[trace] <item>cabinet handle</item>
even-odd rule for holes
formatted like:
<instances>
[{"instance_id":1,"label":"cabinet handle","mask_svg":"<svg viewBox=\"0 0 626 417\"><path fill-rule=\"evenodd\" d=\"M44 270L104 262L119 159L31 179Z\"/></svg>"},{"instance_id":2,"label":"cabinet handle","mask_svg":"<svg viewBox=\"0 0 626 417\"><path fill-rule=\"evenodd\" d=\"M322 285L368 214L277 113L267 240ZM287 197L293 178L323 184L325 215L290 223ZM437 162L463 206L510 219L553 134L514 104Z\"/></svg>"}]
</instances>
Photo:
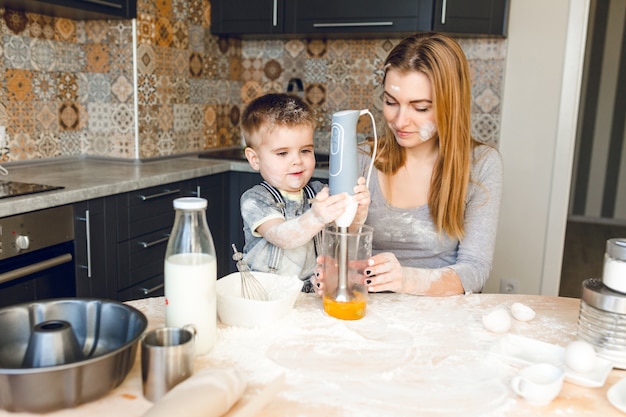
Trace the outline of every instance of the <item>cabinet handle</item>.
<instances>
[{"instance_id":1,"label":"cabinet handle","mask_svg":"<svg viewBox=\"0 0 626 417\"><path fill-rule=\"evenodd\" d=\"M148 248L162 243L167 242L169 238L169 234L168 234L162 238L155 241L149 242L142 242L144 241L139 242L139 246L140 245L144 248Z\"/></svg>"},{"instance_id":2,"label":"cabinet handle","mask_svg":"<svg viewBox=\"0 0 626 417\"><path fill-rule=\"evenodd\" d=\"M102 5L109 7L120 9L122 9L122 5L119 3L114 3L102 0L81 0L84 2Z\"/></svg>"},{"instance_id":3,"label":"cabinet handle","mask_svg":"<svg viewBox=\"0 0 626 417\"><path fill-rule=\"evenodd\" d=\"M273 27L276 27L277 25L277 1L279 0L273 0L273 15L272 17Z\"/></svg>"},{"instance_id":4,"label":"cabinet handle","mask_svg":"<svg viewBox=\"0 0 626 417\"><path fill-rule=\"evenodd\" d=\"M442 6L441 23L442 25L446 23L446 18L447 4L447 0L443 0Z\"/></svg>"},{"instance_id":5,"label":"cabinet handle","mask_svg":"<svg viewBox=\"0 0 626 417\"><path fill-rule=\"evenodd\" d=\"M52 258L30 265L0 274L0 283L3 283L45 270L71 261L72 259L72 255L68 253Z\"/></svg>"},{"instance_id":6,"label":"cabinet handle","mask_svg":"<svg viewBox=\"0 0 626 417\"><path fill-rule=\"evenodd\" d=\"M145 201L170 195L177 194L180 192L180 189L176 189L172 190L166 190L160 193L149 195L139 195L139 198L143 201Z\"/></svg>"},{"instance_id":7,"label":"cabinet handle","mask_svg":"<svg viewBox=\"0 0 626 417\"><path fill-rule=\"evenodd\" d=\"M158 285L151 288L139 288L139 291L143 293L145 295L149 295L149 294L158 290L164 287L164 283L162 283Z\"/></svg>"},{"instance_id":8,"label":"cabinet handle","mask_svg":"<svg viewBox=\"0 0 626 417\"><path fill-rule=\"evenodd\" d=\"M314 23L313 26L315 28L342 27L364 27L387 26L393 26L394 23L390 21L383 21L379 22L350 22L328 23Z\"/></svg>"},{"instance_id":9,"label":"cabinet handle","mask_svg":"<svg viewBox=\"0 0 626 417\"><path fill-rule=\"evenodd\" d=\"M87 277L90 278L92 277L91 260L91 250L90 227L90 211L85 209L85 217L81 217L78 219L85 222L86 240L87 266L86 264L87 273Z\"/></svg>"}]
</instances>

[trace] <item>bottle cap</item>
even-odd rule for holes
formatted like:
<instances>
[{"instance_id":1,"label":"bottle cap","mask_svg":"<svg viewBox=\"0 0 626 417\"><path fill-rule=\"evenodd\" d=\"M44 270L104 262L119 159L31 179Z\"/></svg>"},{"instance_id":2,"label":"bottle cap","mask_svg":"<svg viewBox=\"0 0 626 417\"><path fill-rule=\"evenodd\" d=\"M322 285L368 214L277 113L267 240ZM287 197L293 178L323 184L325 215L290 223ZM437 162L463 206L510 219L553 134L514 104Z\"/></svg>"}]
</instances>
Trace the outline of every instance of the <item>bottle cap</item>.
<instances>
[{"instance_id":1,"label":"bottle cap","mask_svg":"<svg viewBox=\"0 0 626 417\"><path fill-rule=\"evenodd\" d=\"M203 198L193 197L184 197L182 198L176 198L173 202L174 209L180 209L193 210L206 209L207 205L207 200Z\"/></svg>"}]
</instances>

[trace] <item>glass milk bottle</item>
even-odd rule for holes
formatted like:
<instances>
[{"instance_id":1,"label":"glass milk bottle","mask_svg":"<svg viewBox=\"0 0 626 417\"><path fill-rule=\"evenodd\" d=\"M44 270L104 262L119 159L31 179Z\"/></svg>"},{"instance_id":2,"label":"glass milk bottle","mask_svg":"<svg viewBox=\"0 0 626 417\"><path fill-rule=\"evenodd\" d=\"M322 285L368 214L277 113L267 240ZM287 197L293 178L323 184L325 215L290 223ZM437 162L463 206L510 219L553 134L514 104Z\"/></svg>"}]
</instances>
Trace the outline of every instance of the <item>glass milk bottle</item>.
<instances>
[{"instance_id":1,"label":"glass milk bottle","mask_svg":"<svg viewBox=\"0 0 626 417\"><path fill-rule=\"evenodd\" d=\"M197 331L195 350L197 355L207 354L216 340L216 283L217 265L214 244L206 219L207 200L202 198L186 197L174 199L175 220L166 251L164 272L165 278L166 326L181 328L188 324L193 324Z\"/></svg>"}]
</instances>

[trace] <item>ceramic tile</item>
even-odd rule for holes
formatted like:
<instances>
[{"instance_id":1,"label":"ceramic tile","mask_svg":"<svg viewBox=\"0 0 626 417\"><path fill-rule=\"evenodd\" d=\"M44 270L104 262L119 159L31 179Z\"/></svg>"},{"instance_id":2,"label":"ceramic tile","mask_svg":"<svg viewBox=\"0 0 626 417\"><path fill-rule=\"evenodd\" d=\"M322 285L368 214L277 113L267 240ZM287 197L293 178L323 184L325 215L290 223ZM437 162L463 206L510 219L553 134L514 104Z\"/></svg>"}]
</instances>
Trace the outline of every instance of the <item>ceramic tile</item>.
<instances>
[{"instance_id":1,"label":"ceramic tile","mask_svg":"<svg viewBox=\"0 0 626 417\"><path fill-rule=\"evenodd\" d=\"M30 102L34 97L32 89L32 84L33 72L21 69L7 69L5 73L5 81L6 95L9 100Z\"/></svg>"},{"instance_id":2,"label":"ceramic tile","mask_svg":"<svg viewBox=\"0 0 626 417\"><path fill-rule=\"evenodd\" d=\"M59 42L56 44L57 48L57 61L56 70L77 73L85 70L86 59L85 52L80 45L64 42Z\"/></svg>"},{"instance_id":3,"label":"ceramic tile","mask_svg":"<svg viewBox=\"0 0 626 417\"><path fill-rule=\"evenodd\" d=\"M59 106L58 115L59 123L59 127L61 131L75 131L79 129L83 126L81 115L81 110L85 109L75 103L69 102L62 102Z\"/></svg>"},{"instance_id":4,"label":"ceramic tile","mask_svg":"<svg viewBox=\"0 0 626 417\"><path fill-rule=\"evenodd\" d=\"M5 23L8 30L12 33L18 35L22 34L26 30L28 23L28 19L25 12L8 9L5 9L4 12L3 19Z\"/></svg>"},{"instance_id":5,"label":"ceramic tile","mask_svg":"<svg viewBox=\"0 0 626 417\"><path fill-rule=\"evenodd\" d=\"M51 16L47 16L33 13L27 13L28 25L28 32L30 37L50 40L54 39L55 33L54 27L55 23L55 18Z\"/></svg>"},{"instance_id":6,"label":"ceramic tile","mask_svg":"<svg viewBox=\"0 0 626 417\"><path fill-rule=\"evenodd\" d=\"M62 155L61 154L60 147L57 135L50 132L40 132L35 139L37 149L36 151L39 157L44 158L50 158Z\"/></svg>"},{"instance_id":7,"label":"ceramic tile","mask_svg":"<svg viewBox=\"0 0 626 417\"><path fill-rule=\"evenodd\" d=\"M201 53L205 52L205 45L204 43L205 31L203 27L198 25L189 25L188 29L189 43L189 48L191 52Z\"/></svg>"},{"instance_id":8,"label":"ceramic tile","mask_svg":"<svg viewBox=\"0 0 626 417\"><path fill-rule=\"evenodd\" d=\"M138 92L138 104L156 104L156 75L144 74L140 74L138 77L137 94Z\"/></svg>"},{"instance_id":9,"label":"ceramic tile","mask_svg":"<svg viewBox=\"0 0 626 417\"><path fill-rule=\"evenodd\" d=\"M76 42L77 39L76 22L72 20L65 18L57 18L54 20L55 38L58 40L68 42Z\"/></svg>"},{"instance_id":10,"label":"ceramic tile","mask_svg":"<svg viewBox=\"0 0 626 417\"><path fill-rule=\"evenodd\" d=\"M121 75L116 77L111 87L111 92L116 101L123 103L130 102L132 101L134 89L133 90L133 85L129 79L125 75Z\"/></svg>"},{"instance_id":11,"label":"ceramic tile","mask_svg":"<svg viewBox=\"0 0 626 417\"><path fill-rule=\"evenodd\" d=\"M13 35L3 35L3 45L4 53L3 57L7 68L27 69L31 69L31 64L29 38L26 38Z\"/></svg>"},{"instance_id":12,"label":"ceramic tile","mask_svg":"<svg viewBox=\"0 0 626 417\"><path fill-rule=\"evenodd\" d=\"M90 20L85 22L85 30L87 41L89 42L98 44L107 42L107 39L109 31L109 26L105 20Z\"/></svg>"},{"instance_id":13,"label":"ceramic tile","mask_svg":"<svg viewBox=\"0 0 626 417\"><path fill-rule=\"evenodd\" d=\"M52 132L57 133L59 129L58 116L58 102L48 102L34 101L34 112L33 116L35 123L35 129L45 132Z\"/></svg>"},{"instance_id":14,"label":"ceramic tile","mask_svg":"<svg viewBox=\"0 0 626 417\"><path fill-rule=\"evenodd\" d=\"M175 21L172 30L173 34L172 39L172 47L179 49L187 49L189 42L188 27L186 23L187 22Z\"/></svg>"},{"instance_id":15,"label":"ceramic tile","mask_svg":"<svg viewBox=\"0 0 626 417\"><path fill-rule=\"evenodd\" d=\"M89 44L84 46L86 58L86 72L93 73L106 73L110 71L111 63L108 45L104 44Z\"/></svg>"},{"instance_id":16,"label":"ceramic tile","mask_svg":"<svg viewBox=\"0 0 626 417\"><path fill-rule=\"evenodd\" d=\"M327 82L328 61L325 59L306 59L304 67L305 68L304 75L304 81L307 83L319 83L321 84Z\"/></svg>"},{"instance_id":17,"label":"ceramic tile","mask_svg":"<svg viewBox=\"0 0 626 417\"><path fill-rule=\"evenodd\" d=\"M155 45L155 22L156 18L152 15L143 13L138 13L137 22L137 32L138 44Z\"/></svg>"},{"instance_id":18,"label":"ceramic tile","mask_svg":"<svg viewBox=\"0 0 626 417\"><path fill-rule=\"evenodd\" d=\"M25 161L31 159L36 159L41 158L37 151L37 144L35 139L30 137L32 136L28 133L16 133L13 137L13 139L10 144L10 152L11 160L16 161Z\"/></svg>"},{"instance_id":19,"label":"ceramic tile","mask_svg":"<svg viewBox=\"0 0 626 417\"><path fill-rule=\"evenodd\" d=\"M57 73L57 77L58 99L66 101L73 101L77 100L78 96L78 89L77 74L69 72L61 72Z\"/></svg>"},{"instance_id":20,"label":"ceramic tile","mask_svg":"<svg viewBox=\"0 0 626 417\"><path fill-rule=\"evenodd\" d=\"M157 139L156 144L159 154L157 155L171 155L174 153L175 145L175 140L173 135L169 132L160 132L160 133Z\"/></svg>"},{"instance_id":21,"label":"ceramic tile","mask_svg":"<svg viewBox=\"0 0 626 417\"><path fill-rule=\"evenodd\" d=\"M173 19L181 21L187 20L189 15L189 6L187 0L172 0L172 11Z\"/></svg>"},{"instance_id":22,"label":"ceramic tile","mask_svg":"<svg viewBox=\"0 0 626 417\"><path fill-rule=\"evenodd\" d=\"M68 131L66 132L59 132L60 151L62 155L71 156L77 156L85 153L83 143L84 143L86 134L84 132Z\"/></svg>"},{"instance_id":23,"label":"ceramic tile","mask_svg":"<svg viewBox=\"0 0 626 417\"><path fill-rule=\"evenodd\" d=\"M55 42L47 39L43 39L33 38L30 43L31 61L31 67L36 71L44 71L48 72L53 71L56 69L57 58Z\"/></svg>"},{"instance_id":24,"label":"ceramic tile","mask_svg":"<svg viewBox=\"0 0 626 417\"><path fill-rule=\"evenodd\" d=\"M111 119L113 128L116 133L120 133L124 135L132 134L134 127L134 113L133 109L130 105L121 103L123 104L113 104L112 106Z\"/></svg>"},{"instance_id":25,"label":"ceramic tile","mask_svg":"<svg viewBox=\"0 0 626 417\"><path fill-rule=\"evenodd\" d=\"M169 19L162 17L156 19L154 29L155 33L154 36L156 45L162 47L171 47L173 43L173 29L171 23Z\"/></svg>"},{"instance_id":26,"label":"ceramic tile","mask_svg":"<svg viewBox=\"0 0 626 417\"><path fill-rule=\"evenodd\" d=\"M88 128L91 133L107 134L114 131L114 126L111 117L113 111L112 104L108 103L88 103L87 108L89 116L88 124Z\"/></svg>"},{"instance_id":27,"label":"ceramic tile","mask_svg":"<svg viewBox=\"0 0 626 417\"><path fill-rule=\"evenodd\" d=\"M202 25L204 18L204 10L205 6L202 0L188 0L189 8L189 15L188 15L190 23L197 25Z\"/></svg>"},{"instance_id":28,"label":"ceramic tile","mask_svg":"<svg viewBox=\"0 0 626 417\"><path fill-rule=\"evenodd\" d=\"M203 76L204 69L204 65L203 56L199 53L193 51L190 55L189 64L189 73L192 78L198 78Z\"/></svg>"}]
</instances>

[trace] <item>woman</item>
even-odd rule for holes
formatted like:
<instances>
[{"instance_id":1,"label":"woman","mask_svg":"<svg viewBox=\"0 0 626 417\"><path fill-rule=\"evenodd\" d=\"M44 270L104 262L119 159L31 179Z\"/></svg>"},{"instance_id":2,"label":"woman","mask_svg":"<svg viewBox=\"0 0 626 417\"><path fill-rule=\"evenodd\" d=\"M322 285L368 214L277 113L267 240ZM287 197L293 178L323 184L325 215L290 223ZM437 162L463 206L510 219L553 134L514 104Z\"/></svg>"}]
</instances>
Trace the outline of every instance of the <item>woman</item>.
<instances>
[{"instance_id":1,"label":"woman","mask_svg":"<svg viewBox=\"0 0 626 417\"><path fill-rule=\"evenodd\" d=\"M386 121L386 132L380 139L370 185L371 201L366 223L374 227L373 254L365 271L365 282L370 292L389 291L438 296L468 293L481 291L491 269L502 186L502 162L498 151L471 138L471 97L469 69L464 53L456 41L446 35L434 33L420 33L402 40L388 55L384 67L384 95L383 114ZM324 279L319 276L313 280L320 294ZM363 157L363 167L369 166L370 157Z\"/></svg>"}]
</instances>

